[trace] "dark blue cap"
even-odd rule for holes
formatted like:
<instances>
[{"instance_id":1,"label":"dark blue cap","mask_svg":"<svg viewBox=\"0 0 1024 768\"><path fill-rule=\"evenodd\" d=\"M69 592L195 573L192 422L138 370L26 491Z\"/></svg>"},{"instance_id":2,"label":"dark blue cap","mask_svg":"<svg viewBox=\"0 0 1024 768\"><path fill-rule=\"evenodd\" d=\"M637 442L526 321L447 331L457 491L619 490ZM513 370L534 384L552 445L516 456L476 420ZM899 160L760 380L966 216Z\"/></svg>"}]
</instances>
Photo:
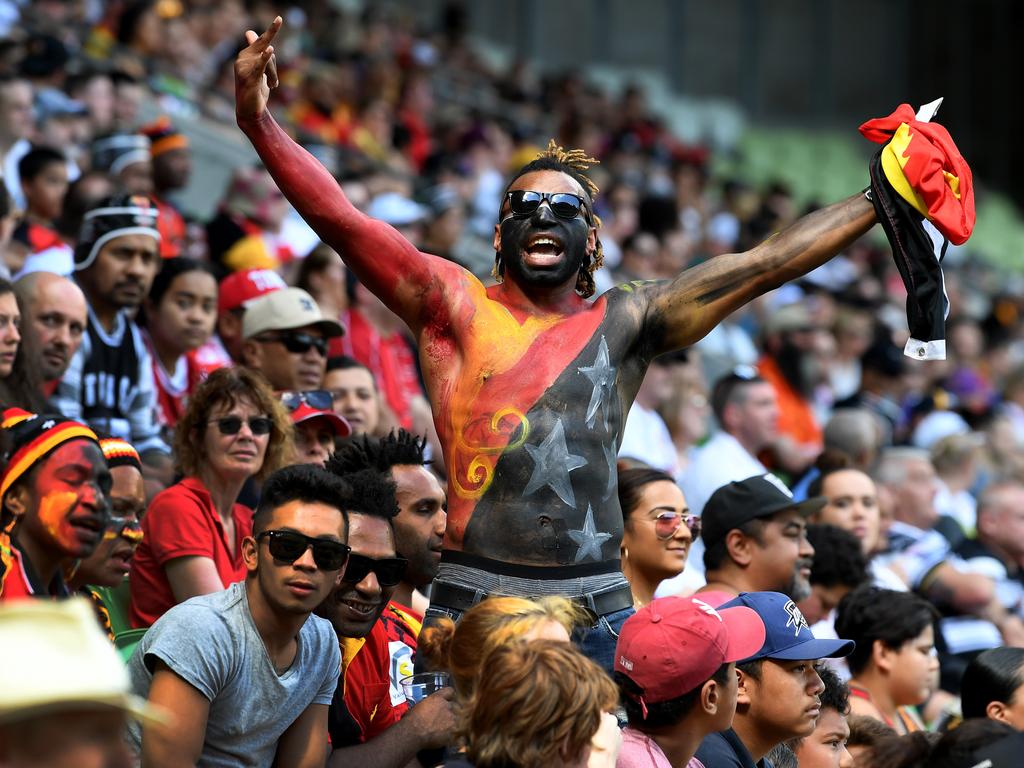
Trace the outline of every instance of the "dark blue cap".
<instances>
[{"instance_id":1,"label":"dark blue cap","mask_svg":"<svg viewBox=\"0 0 1024 768\"><path fill-rule=\"evenodd\" d=\"M738 663L765 659L787 660L791 661L846 657L854 649L855 643L851 640L816 639L798 607L787 595L776 592L746 592L718 607L722 609L743 606L753 609L761 618L766 628L766 639L760 650L752 656Z\"/></svg>"}]
</instances>

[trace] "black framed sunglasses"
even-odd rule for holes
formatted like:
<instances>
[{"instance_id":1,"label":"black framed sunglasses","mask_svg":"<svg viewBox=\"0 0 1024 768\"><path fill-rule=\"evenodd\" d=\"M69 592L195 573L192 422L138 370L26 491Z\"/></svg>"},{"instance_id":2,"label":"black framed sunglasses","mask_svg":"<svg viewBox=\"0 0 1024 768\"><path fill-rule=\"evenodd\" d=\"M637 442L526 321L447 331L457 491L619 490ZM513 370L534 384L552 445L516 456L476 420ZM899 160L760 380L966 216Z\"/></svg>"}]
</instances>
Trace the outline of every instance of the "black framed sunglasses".
<instances>
[{"instance_id":1,"label":"black framed sunglasses","mask_svg":"<svg viewBox=\"0 0 1024 768\"><path fill-rule=\"evenodd\" d=\"M668 511L662 511L654 520L656 537L660 540L667 540L673 537L682 525L686 525L691 534L692 539L696 540L700 535L702 528L701 516L693 514L684 514Z\"/></svg>"},{"instance_id":2,"label":"black framed sunglasses","mask_svg":"<svg viewBox=\"0 0 1024 768\"><path fill-rule=\"evenodd\" d=\"M349 583L357 584L365 578L371 570L376 574L378 583L382 587L392 587L400 583L405 574L408 563L407 559L399 557L376 559L353 553L349 558L342 580Z\"/></svg>"},{"instance_id":3,"label":"black framed sunglasses","mask_svg":"<svg viewBox=\"0 0 1024 768\"><path fill-rule=\"evenodd\" d=\"M580 196L570 193L550 193L527 190L515 190L507 193L507 198L511 212L515 216L520 217L532 215L540 206L543 201L547 201L552 212L558 217L564 219L572 219L577 217L583 208L584 201Z\"/></svg>"},{"instance_id":4,"label":"black framed sunglasses","mask_svg":"<svg viewBox=\"0 0 1024 768\"><path fill-rule=\"evenodd\" d=\"M254 436L260 436L269 434L273 426L273 421L268 417L263 416L251 417L247 419L243 419L237 416L229 416L211 420L210 423L215 423L219 431L222 435L229 436L236 435L240 432L243 422L248 424L249 429Z\"/></svg>"},{"instance_id":5,"label":"black framed sunglasses","mask_svg":"<svg viewBox=\"0 0 1024 768\"><path fill-rule=\"evenodd\" d=\"M305 354L311 347L316 349L321 356L326 356L328 347L328 340L322 337L300 332L301 333L284 333L271 336L265 336L257 337L256 340L262 343L279 342L285 347L288 352L298 354Z\"/></svg>"},{"instance_id":6,"label":"black framed sunglasses","mask_svg":"<svg viewBox=\"0 0 1024 768\"><path fill-rule=\"evenodd\" d=\"M331 410L333 406L333 397L331 393L325 390L312 390L310 391L285 391L280 394L281 403L290 411L295 411L304 404L315 410Z\"/></svg>"},{"instance_id":7,"label":"black framed sunglasses","mask_svg":"<svg viewBox=\"0 0 1024 768\"><path fill-rule=\"evenodd\" d=\"M275 559L290 564L302 556L310 546L313 550L313 559L318 569L325 571L335 571L344 568L352 550L348 545L337 541L310 537L293 531L269 530L260 533L254 538L258 541L267 537L269 552Z\"/></svg>"}]
</instances>

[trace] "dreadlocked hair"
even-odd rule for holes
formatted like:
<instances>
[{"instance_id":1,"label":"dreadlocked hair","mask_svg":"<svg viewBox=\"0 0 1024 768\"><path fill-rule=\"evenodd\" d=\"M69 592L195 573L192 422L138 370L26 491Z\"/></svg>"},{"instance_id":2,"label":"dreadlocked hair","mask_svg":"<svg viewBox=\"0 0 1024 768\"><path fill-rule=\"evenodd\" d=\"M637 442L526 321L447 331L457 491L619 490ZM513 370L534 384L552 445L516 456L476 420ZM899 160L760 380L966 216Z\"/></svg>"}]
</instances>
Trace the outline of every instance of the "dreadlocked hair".
<instances>
[{"instance_id":1,"label":"dreadlocked hair","mask_svg":"<svg viewBox=\"0 0 1024 768\"><path fill-rule=\"evenodd\" d=\"M344 478L351 473L367 469L371 469L382 472L389 472L394 465L424 465L429 463L424 454L426 442L426 438L400 428L381 438L365 435L353 436L340 441L337 448L328 461L326 468L331 472Z\"/></svg>"},{"instance_id":2,"label":"dreadlocked hair","mask_svg":"<svg viewBox=\"0 0 1024 768\"><path fill-rule=\"evenodd\" d=\"M599 191L597 184L583 172L601 161L587 155L583 149L566 149L557 144L554 139L550 139L547 148L519 170L507 184L502 199L507 195L509 188L517 179L526 174L538 171L556 171L568 175L579 183L588 197L584 211L587 221L596 228L601 227L601 220L593 211L593 201ZM596 238L596 246L587 263L581 265L575 288L576 292L586 299L593 296L596 290L594 274L603 264L603 247L599 238ZM503 268L500 254L496 253L491 275L498 282L502 282Z\"/></svg>"}]
</instances>

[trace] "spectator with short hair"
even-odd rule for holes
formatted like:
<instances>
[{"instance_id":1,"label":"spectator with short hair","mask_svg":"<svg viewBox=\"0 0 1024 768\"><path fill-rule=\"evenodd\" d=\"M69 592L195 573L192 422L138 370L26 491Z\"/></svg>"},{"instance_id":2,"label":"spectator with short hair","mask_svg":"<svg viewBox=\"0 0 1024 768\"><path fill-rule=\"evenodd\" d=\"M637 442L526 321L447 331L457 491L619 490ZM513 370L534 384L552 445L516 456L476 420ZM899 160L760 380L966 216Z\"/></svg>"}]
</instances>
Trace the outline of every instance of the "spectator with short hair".
<instances>
[{"instance_id":1,"label":"spectator with short hair","mask_svg":"<svg viewBox=\"0 0 1024 768\"><path fill-rule=\"evenodd\" d=\"M376 435L381 421L381 399L375 378L369 368L350 357L343 356L328 358L323 387L332 394L335 412L347 420L352 427L355 434L363 434Z\"/></svg>"},{"instance_id":2,"label":"spectator with short hair","mask_svg":"<svg viewBox=\"0 0 1024 768\"><path fill-rule=\"evenodd\" d=\"M139 452L145 466L162 482L169 482L169 449L162 439L156 413L156 392L150 357L132 314L143 302L159 268L156 209L147 197L114 195L87 213L75 252L76 281L87 299L88 315L87 331L53 398L54 405L69 418L79 418L96 429L130 441Z\"/></svg>"},{"instance_id":3,"label":"spectator with short hair","mask_svg":"<svg viewBox=\"0 0 1024 768\"><path fill-rule=\"evenodd\" d=\"M88 319L87 304L81 289L71 280L49 272L39 271L22 276L13 287L24 312L22 330L30 336L37 351L41 377L41 394L45 398L52 396L82 343Z\"/></svg>"},{"instance_id":4,"label":"spectator with short hair","mask_svg":"<svg viewBox=\"0 0 1024 768\"><path fill-rule=\"evenodd\" d=\"M857 587L869 581L867 562L859 542L854 535L836 526L829 525L809 524L806 531L808 540L815 551L809 581L812 593L798 603L801 611L815 630L816 636L821 636L816 625L823 621L832 623L834 610L844 596Z\"/></svg>"},{"instance_id":5,"label":"spectator with short hair","mask_svg":"<svg viewBox=\"0 0 1024 768\"><path fill-rule=\"evenodd\" d=\"M662 581L679 575L686 566L688 553L693 542L700 536L702 518L691 513L682 492L671 476L659 470L646 467L629 468L620 466L617 473L618 500L623 515L622 570L630 584L634 599L634 606L638 608L651 602Z\"/></svg>"},{"instance_id":6,"label":"spectator with short hair","mask_svg":"<svg viewBox=\"0 0 1024 768\"><path fill-rule=\"evenodd\" d=\"M730 483L716 491L707 502L702 517L702 534L705 544L704 561L708 582L699 592L722 592L737 595L743 592L774 591L783 592L796 602L810 595L809 579L814 551L806 537L806 518L824 505L824 498L814 498L797 503L782 481L770 473Z\"/></svg>"},{"instance_id":7,"label":"spectator with short hair","mask_svg":"<svg viewBox=\"0 0 1024 768\"><path fill-rule=\"evenodd\" d=\"M408 708L402 688L391 679L392 649L385 627L379 620L407 566L407 560L396 555L393 520L398 511L394 483L380 468L364 468L339 473L333 461L329 470L350 484L354 492L348 508L352 551L343 579L316 609L317 615L330 620L342 649L342 674L330 708L329 725L332 752L329 765L340 768L370 759L381 768L403 768L421 749L445 746L449 742L453 725L448 694L439 693L429 696L404 717Z\"/></svg>"},{"instance_id":8,"label":"spectator with short hair","mask_svg":"<svg viewBox=\"0 0 1024 768\"><path fill-rule=\"evenodd\" d=\"M617 703L617 691L603 670L570 645L549 640L536 640L529 642L518 642L496 649L487 657L476 693L468 704L461 732L466 743L465 753L444 761L447 768L501 768L512 765L528 768L581 768L587 765L612 766L618 751L619 735L611 711Z\"/></svg>"},{"instance_id":9,"label":"spectator with short hair","mask_svg":"<svg viewBox=\"0 0 1024 768\"><path fill-rule=\"evenodd\" d=\"M344 335L345 330L337 321L324 317L316 303L305 291L297 288L286 288L260 297L247 306L242 327L243 344L242 359L244 364L263 373L275 390L315 390L321 388L326 367L327 347L330 338Z\"/></svg>"},{"instance_id":10,"label":"spectator with short hair","mask_svg":"<svg viewBox=\"0 0 1024 768\"><path fill-rule=\"evenodd\" d=\"M17 408L4 410L2 426L10 442L10 454L0 482L1 524L4 539L14 529L11 543L1 542L3 574L0 583L0 600L8 600L32 597L64 597L69 593L62 574L64 567L90 555L100 543L107 525L108 512L106 495L110 492L111 478L95 433L85 425L54 414L33 414Z\"/></svg>"},{"instance_id":11,"label":"spectator with short hair","mask_svg":"<svg viewBox=\"0 0 1024 768\"><path fill-rule=\"evenodd\" d=\"M856 646L846 659L850 671L851 713L875 717L902 734L923 730L924 724L913 707L924 703L936 686L938 667L934 630L938 614L931 604L916 595L864 585L846 596L839 604L835 624L837 634L855 641Z\"/></svg>"},{"instance_id":12,"label":"spectator with short hair","mask_svg":"<svg viewBox=\"0 0 1024 768\"><path fill-rule=\"evenodd\" d=\"M331 625L311 612L331 592L347 562L349 551L346 509L351 491L341 479L312 466L293 466L269 476L251 529L242 540L245 580L171 608L142 638L128 665L134 692L167 709L177 722L174 730L129 729L130 741L145 765L161 768L183 764L277 764L304 768L323 767L327 734L327 709L336 688L341 659Z\"/></svg>"},{"instance_id":13,"label":"spectator with short hair","mask_svg":"<svg viewBox=\"0 0 1024 768\"><path fill-rule=\"evenodd\" d=\"M11 246L8 250L7 264L15 275L19 275L29 259L34 255L55 249L62 251L67 261L71 262L71 248L64 243L55 228L55 223L61 216L63 200L68 188L68 163L62 152L48 146L36 146L22 157L18 165L19 178L26 204L23 216L13 234ZM21 254L20 264L18 259L17 252Z\"/></svg>"},{"instance_id":14,"label":"spectator with short hair","mask_svg":"<svg viewBox=\"0 0 1024 768\"><path fill-rule=\"evenodd\" d=\"M139 319L143 329L143 336L152 360L152 371L157 393L157 405L161 423L170 434L185 413L187 399L193 395L203 377L203 370L195 361L195 352L209 340L214 328L218 295L217 283L209 266L202 262L187 257L165 258L150 288Z\"/></svg>"},{"instance_id":15,"label":"spectator with short hair","mask_svg":"<svg viewBox=\"0 0 1024 768\"><path fill-rule=\"evenodd\" d=\"M31 149L30 138L34 129L34 116L33 112L34 90L30 81L26 78L18 76L5 76L0 79L0 163L2 163L2 176L10 197L16 209L23 209L26 204L19 181L18 162Z\"/></svg>"},{"instance_id":16,"label":"spectator with short hair","mask_svg":"<svg viewBox=\"0 0 1024 768\"><path fill-rule=\"evenodd\" d=\"M437 575L442 553L443 539L447 523L447 499L445 488L429 468L425 452L426 440L400 429L379 439L364 435L341 443L330 462L330 469L343 475L363 469L374 469L387 473L395 485L399 513L393 520L396 552L409 563L402 579L393 592L381 616L391 647L392 684L397 688L401 678L412 673L426 602L422 594Z\"/></svg>"},{"instance_id":17,"label":"spectator with short hair","mask_svg":"<svg viewBox=\"0 0 1024 768\"><path fill-rule=\"evenodd\" d=\"M849 690L846 685L833 670L822 664L816 669L825 688L820 695L820 712L813 733L788 743L797 758L800 768L853 768L854 760L846 746L850 733L847 717L850 711Z\"/></svg>"},{"instance_id":18,"label":"spectator with short hair","mask_svg":"<svg viewBox=\"0 0 1024 768\"><path fill-rule=\"evenodd\" d=\"M881 721L871 717L851 713L847 716L847 721L850 731L846 746L848 751L854 759L856 766L867 766L865 754L869 756L872 749L882 741L896 736L895 731L887 726Z\"/></svg>"},{"instance_id":19,"label":"spectator with short hair","mask_svg":"<svg viewBox=\"0 0 1024 768\"><path fill-rule=\"evenodd\" d=\"M252 510L236 501L244 484L251 478L263 479L286 463L291 453L291 426L287 414L259 373L243 368L226 368L213 372L197 389L175 433L175 467L185 478L154 497L142 524L145 536L132 562L130 615L134 627L148 627L173 606L195 596L216 592L245 577L244 542L252 530Z\"/></svg>"},{"instance_id":20,"label":"spectator with short hair","mask_svg":"<svg viewBox=\"0 0 1024 768\"><path fill-rule=\"evenodd\" d=\"M963 676L960 689L963 718L988 718L1005 722L1019 731L1024 731L1024 649L1008 647L987 650L979 654L968 664Z\"/></svg>"},{"instance_id":21,"label":"spectator with short hair","mask_svg":"<svg viewBox=\"0 0 1024 768\"><path fill-rule=\"evenodd\" d=\"M737 682L735 663L755 654L765 642L765 628L759 616L746 606L718 611L697 598L668 597L656 599L624 622L615 653L615 672L629 724L623 732L623 745L616 768L670 768L674 766L705 768L692 756L706 735L731 727L736 708Z\"/></svg>"},{"instance_id":22,"label":"spectator with short hair","mask_svg":"<svg viewBox=\"0 0 1024 768\"><path fill-rule=\"evenodd\" d=\"M755 611L766 628L766 640L758 651L738 664L739 684L736 716L730 729L706 736L695 754L705 766L746 768L760 762L776 744L813 734L820 712L820 695L825 688L814 664L818 659L843 657L850 653L854 644L849 640L816 639L795 603L785 595L777 592L749 592L721 605L722 610L744 605Z\"/></svg>"}]
</instances>

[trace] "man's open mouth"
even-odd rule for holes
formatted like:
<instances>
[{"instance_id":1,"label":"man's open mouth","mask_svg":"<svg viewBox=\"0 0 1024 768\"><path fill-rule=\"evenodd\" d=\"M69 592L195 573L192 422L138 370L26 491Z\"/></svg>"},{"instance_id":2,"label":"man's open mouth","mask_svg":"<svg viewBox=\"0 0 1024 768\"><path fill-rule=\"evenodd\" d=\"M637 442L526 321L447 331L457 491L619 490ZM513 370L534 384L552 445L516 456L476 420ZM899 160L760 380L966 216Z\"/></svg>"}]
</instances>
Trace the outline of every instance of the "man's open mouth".
<instances>
[{"instance_id":1,"label":"man's open mouth","mask_svg":"<svg viewBox=\"0 0 1024 768\"><path fill-rule=\"evenodd\" d=\"M538 234L533 236L528 240L524 249L524 260L529 264L535 266L546 266L559 262L563 252L563 244L560 239L550 234Z\"/></svg>"}]
</instances>

